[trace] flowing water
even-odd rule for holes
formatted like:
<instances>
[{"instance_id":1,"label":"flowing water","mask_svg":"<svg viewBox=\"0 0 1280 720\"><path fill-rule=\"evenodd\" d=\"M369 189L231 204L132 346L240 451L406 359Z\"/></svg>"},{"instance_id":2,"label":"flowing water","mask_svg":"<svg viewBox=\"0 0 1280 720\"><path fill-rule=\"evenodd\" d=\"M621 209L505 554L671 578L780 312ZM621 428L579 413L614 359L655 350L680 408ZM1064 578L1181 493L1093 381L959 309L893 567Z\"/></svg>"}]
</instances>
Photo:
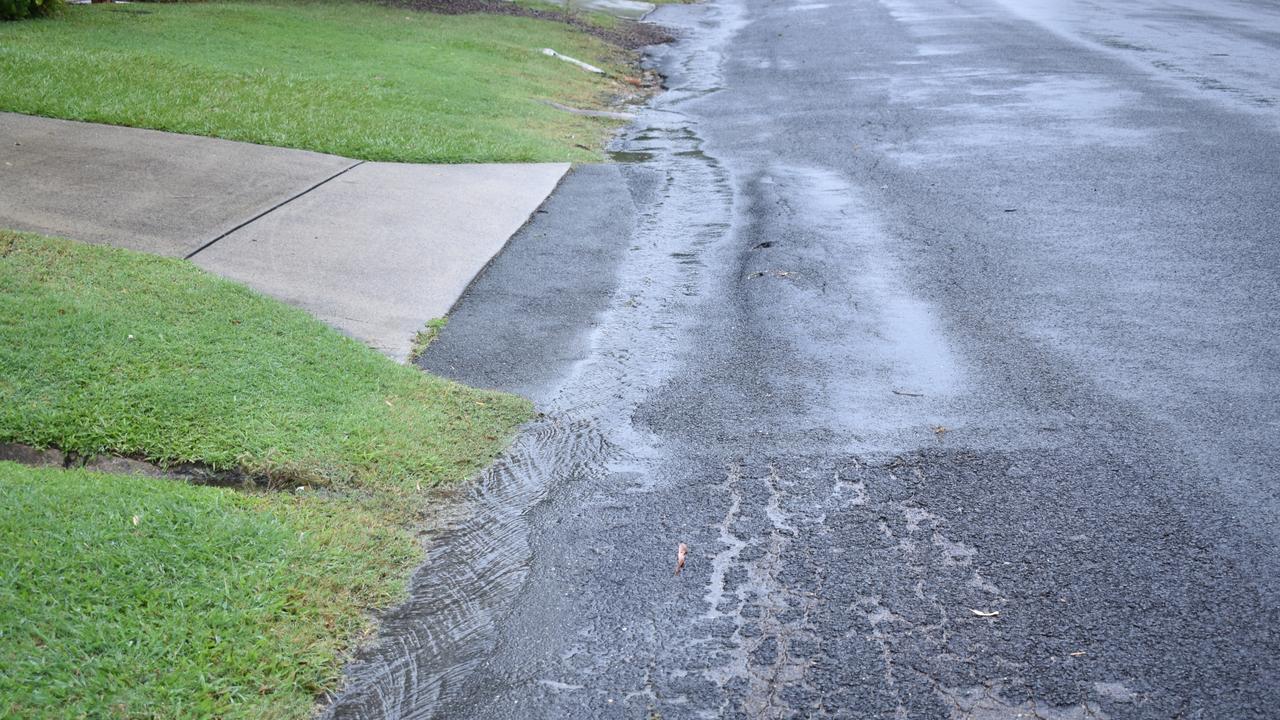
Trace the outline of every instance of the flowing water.
<instances>
[{"instance_id":1,"label":"flowing water","mask_svg":"<svg viewBox=\"0 0 1280 720\"><path fill-rule=\"evenodd\" d=\"M1055 176L1143 150L1161 131L1125 119L1122 110L1153 90L1074 48L971 0L886 0L843 4L722 0L663 8L659 18L683 31L682 40L650 55L668 85L611 149L630 198L625 242L608 301L591 323L585 353L555 382L532 391L541 414L490 469L432 502L425 562L413 578L408 602L385 615L378 636L348 668L345 689L324 710L326 718L835 717L1018 718L1193 717L1195 707L1246 709L1273 695L1278 659L1270 608L1250 584L1248 539L1167 433L1164 420L1114 388L1117 340L1074 342L1072 332L1167 330L1148 308L1127 308L1118 324L1110 305L1081 303L1096 271L1066 261L1126 258L1082 224L1095 210L1097 187ZM673 575L677 545L690 548L684 571ZM1085 59L1097 72L1057 72Z\"/></svg>"},{"instance_id":2,"label":"flowing water","mask_svg":"<svg viewBox=\"0 0 1280 720\"><path fill-rule=\"evenodd\" d=\"M669 52L680 59L661 68L672 87L643 112L614 148L615 160L644 162L631 170L638 212L628 256L621 267L617 293L592 334L590 353L540 405L543 415L526 426L511 448L473 483L436 499L428 520L427 559L411 580L410 600L382 617L378 638L347 669L345 688L329 705L324 717L398 719L442 717L467 676L495 645L495 622L514 602L529 570L531 519L541 502L585 478L624 478L643 490L653 458L661 454L655 438L629 421L640 402L662 382L676 348L686 343L691 305L698 303L710 280L704 270L731 223L732 191L725 171L702 151L697 124L679 111L682 102L717 90L720 43L732 25L719 18L691 31L680 49Z\"/></svg>"}]
</instances>

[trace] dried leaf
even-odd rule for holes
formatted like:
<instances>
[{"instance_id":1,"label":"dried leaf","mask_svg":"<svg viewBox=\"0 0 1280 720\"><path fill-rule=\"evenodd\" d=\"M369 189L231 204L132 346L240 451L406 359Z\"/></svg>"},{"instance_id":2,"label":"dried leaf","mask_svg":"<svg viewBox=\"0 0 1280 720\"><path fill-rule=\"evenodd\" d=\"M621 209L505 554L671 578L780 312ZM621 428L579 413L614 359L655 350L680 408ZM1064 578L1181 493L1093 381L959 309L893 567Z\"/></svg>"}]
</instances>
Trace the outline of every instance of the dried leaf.
<instances>
[{"instance_id":1,"label":"dried leaf","mask_svg":"<svg viewBox=\"0 0 1280 720\"><path fill-rule=\"evenodd\" d=\"M682 571L685 564L688 551L688 546L684 543L679 543L677 551L677 563L674 575L679 575Z\"/></svg>"}]
</instances>

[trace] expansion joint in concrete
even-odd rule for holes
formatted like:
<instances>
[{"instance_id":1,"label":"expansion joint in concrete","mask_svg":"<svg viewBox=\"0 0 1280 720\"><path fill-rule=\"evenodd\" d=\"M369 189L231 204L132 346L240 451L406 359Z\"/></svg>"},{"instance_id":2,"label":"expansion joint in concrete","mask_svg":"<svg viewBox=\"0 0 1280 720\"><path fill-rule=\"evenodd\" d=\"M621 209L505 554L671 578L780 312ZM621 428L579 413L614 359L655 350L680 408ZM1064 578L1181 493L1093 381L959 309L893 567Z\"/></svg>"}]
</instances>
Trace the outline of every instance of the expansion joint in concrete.
<instances>
[{"instance_id":1,"label":"expansion joint in concrete","mask_svg":"<svg viewBox=\"0 0 1280 720\"><path fill-rule=\"evenodd\" d=\"M364 163L366 161L358 161L330 176L270 207L213 238L188 254L183 258L189 260L219 241L267 215L300 198Z\"/></svg>"}]
</instances>

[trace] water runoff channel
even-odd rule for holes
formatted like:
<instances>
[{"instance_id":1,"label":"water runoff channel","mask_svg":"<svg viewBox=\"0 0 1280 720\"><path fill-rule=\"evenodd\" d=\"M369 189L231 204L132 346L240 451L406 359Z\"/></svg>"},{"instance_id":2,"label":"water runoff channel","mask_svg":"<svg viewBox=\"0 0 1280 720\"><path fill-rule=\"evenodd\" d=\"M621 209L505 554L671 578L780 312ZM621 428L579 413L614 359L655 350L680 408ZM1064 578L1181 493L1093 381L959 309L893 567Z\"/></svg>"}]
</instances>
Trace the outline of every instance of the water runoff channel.
<instances>
[{"instance_id":1,"label":"water runoff channel","mask_svg":"<svg viewBox=\"0 0 1280 720\"><path fill-rule=\"evenodd\" d=\"M467 691L467 678L495 650L500 622L516 603L533 561L530 538L537 509L568 488L597 481L622 492L644 492L654 480L653 469L668 452L661 439L631 421L639 404L662 383L678 349L694 340L688 318L715 278L704 271L731 226L732 188L726 170L703 152L697 123L680 110L683 104L716 91L720 85L720 47L732 28L732 18L697 18L699 14L732 14L733 8L674 8L661 21L680 23L683 38L672 46L657 48L646 59L663 74L667 86L613 145L614 160L620 162L637 204L630 248L618 270L617 289L591 334L589 355L539 401L540 417L527 425L509 450L472 482L436 497L428 515L427 559L412 578L409 600L381 617L378 636L347 668L343 691L326 707L323 718L399 720L450 717Z\"/></svg>"}]
</instances>

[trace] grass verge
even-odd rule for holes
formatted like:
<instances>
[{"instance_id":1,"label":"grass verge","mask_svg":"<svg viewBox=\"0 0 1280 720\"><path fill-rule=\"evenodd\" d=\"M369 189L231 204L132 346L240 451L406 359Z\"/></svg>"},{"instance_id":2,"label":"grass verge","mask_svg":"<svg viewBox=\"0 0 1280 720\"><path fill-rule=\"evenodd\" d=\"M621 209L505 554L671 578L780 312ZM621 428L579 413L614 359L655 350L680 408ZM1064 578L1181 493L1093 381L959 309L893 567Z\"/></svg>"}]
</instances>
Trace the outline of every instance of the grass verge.
<instances>
[{"instance_id":1,"label":"grass verge","mask_svg":"<svg viewBox=\"0 0 1280 720\"><path fill-rule=\"evenodd\" d=\"M339 659L366 628L360 612L372 602L389 602L402 581L400 568L416 557L413 540L370 514L333 499L247 495L224 489L191 486L165 479L123 477L73 470L36 469L0 462L0 539L9 558L0 576L0 715L7 717L305 718L314 710L315 694L336 684Z\"/></svg>"},{"instance_id":2,"label":"grass verge","mask_svg":"<svg viewBox=\"0 0 1280 720\"><path fill-rule=\"evenodd\" d=\"M188 717L301 718L310 714L316 696L336 686L342 658L370 628L364 610L394 602L419 551L410 529L419 518L424 487L465 477L492 459L531 410L525 400L477 391L395 364L299 312L180 261L0 230L0 440L58 447L86 455L109 452L167 462L194 461L225 468L240 467L306 491L247 493L160 480L0 465L0 544L16 559L0 572L0 715L22 717Z\"/></svg>"},{"instance_id":3,"label":"grass verge","mask_svg":"<svg viewBox=\"0 0 1280 720\"><path fill-rule=\"evenodd\" d=\"M258 294L237 283L209 275L188 262L106 247L0 231L0 440L56 447L82 455L111 452L169 463L200 462L219 468L239 468L289 484L410 489L459 477L501 446L512 426L527 415L528 403L510 396L473 390L392 362L299 311Z\"/></svg>"},{"instance_id":4,"label":"grass verge","mask_svg":"<svg viewBox=\"0 0 1280 720\"><path fill-rule=\"evenodd\" d=\"M545 99L579 107L602 107L609 96L627 92L624 82L588 74L538 52L546 46L616 72L623 52L563 23L524 17L472 14L447 16L343 0L299 3L197 3L70 6L60 17L0 26L0 109L21 113L171 131L332 153L358 159L415 162L513 162L599 160L599 148L616 123L564 114L540 102Z\"/></svg>"}]
</instances>

